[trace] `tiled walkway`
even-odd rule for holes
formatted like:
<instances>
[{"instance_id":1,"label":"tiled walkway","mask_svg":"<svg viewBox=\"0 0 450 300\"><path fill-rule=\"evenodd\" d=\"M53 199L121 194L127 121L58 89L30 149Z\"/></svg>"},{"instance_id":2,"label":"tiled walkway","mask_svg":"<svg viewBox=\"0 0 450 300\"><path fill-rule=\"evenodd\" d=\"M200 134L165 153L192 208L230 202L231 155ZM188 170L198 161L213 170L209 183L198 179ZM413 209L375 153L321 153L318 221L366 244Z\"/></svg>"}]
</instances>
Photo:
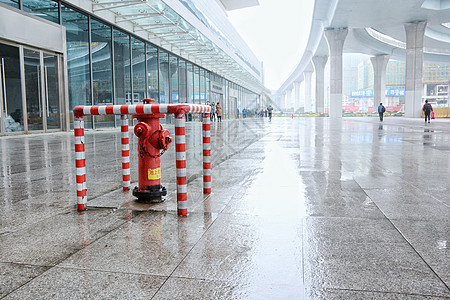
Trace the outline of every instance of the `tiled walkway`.
<instances>
[{"instance_id":1,"label":"tiled walkway","mask_svg":"<svg viewBox=\"0 0 450 300\"><path fill-rule=\"evenodd\" d=\"M75 167L73 133L0 137L0 298L9 299L450 299L450 120L440 120L424 125L422 120L387 117L382 124L375 118L344 118L340 120L325 118L274 118L271 123L266 119L229 120L212 124L213 194L207 197L202 195L202 160L201 123L187 123L189 217L176 216L175 153L173 144L162 158L162 183L170 191L164 203L152 205L136 204L130 192L121 192L120 130L89 131L86 135L86 151L89 211L76 213ZM131 175L134 187L137 179L137 138L131 137Z\"/></svg>"}]
</instances>

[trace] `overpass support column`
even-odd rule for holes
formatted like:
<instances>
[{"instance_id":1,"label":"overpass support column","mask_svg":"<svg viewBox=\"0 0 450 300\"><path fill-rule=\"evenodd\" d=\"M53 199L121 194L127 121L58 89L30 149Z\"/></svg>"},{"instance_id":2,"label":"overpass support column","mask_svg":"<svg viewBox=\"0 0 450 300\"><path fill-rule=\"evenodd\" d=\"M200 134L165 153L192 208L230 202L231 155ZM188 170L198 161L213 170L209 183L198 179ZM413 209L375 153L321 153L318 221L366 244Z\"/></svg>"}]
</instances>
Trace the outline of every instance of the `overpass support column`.
<instances>
[{"instance_id":1,"label":"overpass support column","mask_svg":"<svg viewBox=\"0 0 450 300\"><path fill-rule=\"evenodd\" d=\"M378 55L380 56L371 57L371 62L373 67L374 73L374 111L378 107L379 103L384 103L385 97L385 84L386 68L389 61L389 55ZM388 103L383 104L386 106Z\"/></svg>"},{"instance_id":2,"label":"overpass support column","mask_svg":"<svg viewBox=\"0 0 450 300\"><path fill-rule=\"evenodd\" d=\"M319 113L323 113L324 111L324 72L325 67L328 57L326 56L314 56L312 59L315 69L316 87L315 92L316 106L315 104L316 112Z\"/></svg>"},{"instance_id":3,"label":"overpass support column","mask_svg":"<svg viewBox=\"0 0 450 300\"><path fill-rule=\"evenodd\" d=\"M312 96L311 89L311 83L312 71L306 71L304 72L305 84L305 99L304 112L312 112L311 105L312 104L311 97Z\"/></svg>"},{"instance_id":4,"label":"overpass support column","mask_svg":"<svg viewBox=\"0 0 450 300\"><path fill-rule=\"evenodd\" d=\"M286 91L284 91L281 96L281 99L280 104L283 111L285 111L287 106L286 101L286 93L287 95Z\"/></svg>"},{"instance_id":5,"label":"overpass support column","mask_svg":"<svg viewBox=\"0 0 450 300\"><path fill-rule=\"evenodd\" d=\"M300 95L301 81L295 81L294 84L294 100L295 104L294 109L294 113L300 108L301 104Z\"/></svg>"},{"instance_id":6,"label":"overpass support column","mask_svg":"<svg viewBox=\"0 0 450 300\"><path fill-rule=\"evenodd\" d=\"M335 118L342 118L342 95L343 73L343 48L344 42L348 32L347 28L342 29L329 29L325 30L325 35L329 46L330 54L330 117Z\"/></svg>"},{"instance_id":7,"label":"overpass support column","mask_svg":"<svg viewBox=\"0 0 450 300\"><path fill-rule=\"evenodd\" d=\"M421 114L423 83L423 54L424 34L427 23L423 20L422 22L408 23L404 25L406 33L406 70L405 79L406 83L405 92L405 117L421 118Z\"/></svg>"},{"instance_id":8,"label":"overpass support column","mask_svg":"<svg viewBox=\"0 0 450 300\"><path fill-rule=\"evenodd\" d=\"M293 88L291 87L287 89L287 107L286 107L289 111L294 105L294 104L292 100L292 92Z\"/></svg>"}]
</instances>

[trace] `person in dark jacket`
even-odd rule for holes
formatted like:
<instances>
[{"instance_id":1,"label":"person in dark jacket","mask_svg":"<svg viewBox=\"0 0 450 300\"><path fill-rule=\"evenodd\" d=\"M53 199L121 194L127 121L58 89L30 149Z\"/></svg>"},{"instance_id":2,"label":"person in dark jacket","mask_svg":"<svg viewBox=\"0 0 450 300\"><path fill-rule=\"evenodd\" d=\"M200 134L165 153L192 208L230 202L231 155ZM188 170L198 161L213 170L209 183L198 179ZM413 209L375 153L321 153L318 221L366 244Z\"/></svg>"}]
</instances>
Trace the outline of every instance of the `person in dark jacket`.
<instances>
[{"instance_id":1,"label":"person in dark jacket","mask_svg":"<svg viewBox=\"0 0 450 300\"><path fill-rule=\"evenodd\" d=\"M382 104L381 102L380 105L378 107L378 111L380 119L380 121L383 121L383 117L385 112L385 108Z\"/></svg>"},{"instance_id":2,"label":"person in dark jacket","mask_svg":"<svg viewBox=\"0 0 450 300\"><path fill-rule=\"evenodd\" d=\"M425 124L427 121L428 118L428 123L430 123L430 117L431 113L433 110L432 106L428 102L428 100L425 100L425 103L422 109L424 113L425 117Z\"/></svg>"}]
</instances>

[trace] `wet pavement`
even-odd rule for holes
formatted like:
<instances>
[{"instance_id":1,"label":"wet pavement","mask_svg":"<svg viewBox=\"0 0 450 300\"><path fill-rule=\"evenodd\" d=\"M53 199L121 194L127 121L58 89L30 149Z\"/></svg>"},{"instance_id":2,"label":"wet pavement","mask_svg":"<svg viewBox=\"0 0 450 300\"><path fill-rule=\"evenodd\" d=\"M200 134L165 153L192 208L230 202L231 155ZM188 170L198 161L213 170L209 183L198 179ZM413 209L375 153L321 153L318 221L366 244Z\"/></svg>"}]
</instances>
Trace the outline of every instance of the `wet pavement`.
<instances>
[{"instance_id":1,"label":"wet pavement","mask_svg":"<svg viewBox=\"0 0 450 300\"><path fill-rule=\"evenodd\" d=\"M188 217L177 217L176 212L176 181L174 144L162 157L162 183L168 190L166 201L158 204L137 204L130 193L121 191L120 129L86 132L86 147L88 211L79 213L75 210L76 198L74 144L73 133L62 133L0 137L0 204L0 299L11 299L450 299L450 120L440 120L424 125L422 120L391 117L381 123L375 118L344 118L340 120L325 118L288 118L232 120L212 124L212 196L202 196L202 161L201 122L187 123ZM130 129L132 186L137 185L137 140ZM164 125L173 133L173 125Z\"/></svg>"}]
</instances>

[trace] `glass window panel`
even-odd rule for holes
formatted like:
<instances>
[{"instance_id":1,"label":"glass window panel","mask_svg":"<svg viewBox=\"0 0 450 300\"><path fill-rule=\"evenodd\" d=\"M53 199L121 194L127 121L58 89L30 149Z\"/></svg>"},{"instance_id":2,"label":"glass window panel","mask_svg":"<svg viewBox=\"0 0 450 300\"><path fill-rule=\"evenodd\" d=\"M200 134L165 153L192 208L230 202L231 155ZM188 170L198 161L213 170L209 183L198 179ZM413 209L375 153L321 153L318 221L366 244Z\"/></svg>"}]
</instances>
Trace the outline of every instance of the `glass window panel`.
<instances>
[{"instance_id":1,"label":"glass window panel","mask_svg":"<svg viewBox=\"0 0 450 300\"><path fill-rule=\"evenodd\" d=\"M159 55L159 67L160 65L159 73L160 77L159 81L160 95L160 103L169 103L169 68L168 53L164 51L160 50Z\"/></svg>"},{"instance_id":2,"label":"glass window panel","mask_svg":"<svg viewBox=\"0 0 450 300\"><path fill-rule=\"evenodd\" d=\"M145 68L145 43L135 38L132 38L132 60L133 82L132 80L133 86L133 103L142 103L142 99L146 98Z\"/></svg>"},{"instance_id":3,"label":"glass window panel","mask_svg":"<svg viewBox=\"0 0 450 300\"><path fill-rule=\"evenodd\" d=\"M32 14L55 23L59 23L58 3L54 1L50 0L22 0L23 6L23 10Z\"/></svg>"},{"instance_id":4,"label":"glass window panel","mask_svg":"<svg viewBox=\"0 0 450 300\"><path fill-rule=\"evenodd\" d=\"M0 0L0 3L3 3L11 6L17 8L19 8L18 1L19 0Z\"/></svg>"},{"instance_id":5,"label":"glass window panel","mask_svg":"<svg viewBox=\"0 0 450 300\"><path fill-rule=\"evenodd\" d=\"M114 77L115 83L114 104L125 104L127 99L131 99L131 95L130 58L130 39L129 35L117 30L113 30L114 42Z\"/></svg>"},{"instance_id":6,"label":"glass window panel","mask_svg":"<svg viewBox=\"0 0 450 300\"><path fill-rule=\"evenodd\" d=\"M205 71L204 69L200 69L200 102L203 104L205 104L207 99L206 94L206 84Z\"/></svg>"},{"instance_id":7,"label":"glass window panel","mask_svg":"<svg viewBox=\"0 0 450 300\"><path fill-rule=\"evenodd\" d=\"M66 27L67 59L69 90L69 109L72 111L75 106L80 105L92 105L91 96L90 77L89 54L88 25L88 17L85 15L62 5L61 7L62 19L62 25ZM85 128L93 128L89 117L85 117ZM73 114L70 114L72 119Z\"/></svg>"},{"instance_id":8,"label":"glass window panel","mask_svg":"<svg viewBox=\"0 0 450 300\"><path fill-rule=\"evenodd\" d=\"M43 53L44 67L44 82L43 82L45 90L47 106L46 112L47 116L47 129L61 129L60 110L60 101L59 76L59 57L55 55L47 53Z\"/></svg>"},{"instance_id":9,"label":"glass window panel","mask_svg":"<svg viewBox=\"0 0 450 300\"><path fill-rule=\"evenodd\" d=\"M158 52L157 48L147 43L147 73L148 95L149 98L155 99L155 103L159 102L159 97L158 74Z\"/></svg>"},{"instance_id":10,"label":"glass window panel","mask_svg":"<svg viewBox=\"0 0 450 300\"><path fill-rule=\"evenodd\" d=\"M190 63L186 62L187 76L187 103L192 103L193 101L193 85L194 87L193 65Z\"/></svg>"},{"instance_id":11,"label":"glass window panel","mask_svg":"<svg viewBox=\"0 0 450 300\"><path fill-rule=\"evenodd\" d=\"M93 97L94 105L109 105L113 104L112 93L112 70L111 27L96 20L92 19L91 22L91 46L93 75ZM112 115L95 116L95 124L96 128L105 127L114 127L114 116Z\"/></svg>"},{"instance_id":12,"label":"glass window panel","mask_svg":"<svg viewBox=\"0 0 450 300\"><path fill-rule=\"evenodd\" d=\"M4 122L6 132L23 131L23 113L22 100L21 79L21 75L19 55L19 48L17 47L7 45L0 43L0 101L2 101L3 107L3 111L0 111L2 121ZM38 103L38 98L32 100ZM34 66L34 70L36 70L36 66Z\"/></svg>"},{"instance_id":13,"label":"glass window panel","mask_svg":"<svg viewBox=\"0 0 450 300\"><path fill-rule=\"evenodd\" d=\"M187 101L187 78L186 61L182 59L179 59L179 67L178 71L179 75L179 102L182 103L186 103Z\"/></svg>"},{"instance_id":14,"label":"glass window panel","mask_svg":"<svg viewBox=\"0 0 450 300\"><path fill-rule=\"evenodd\" d=\"M94 105L103 105L112 104L112 71L111 48L111 27L95 20L91 20L91 45L92 57L93 73Z\"/></svg>"},{"instance_id":15,"label":"glass window panel","mask_svg":"<svg viewBox=\"0 0 450 300\"><path fill-rule=\"evenodd\" d=\"M24 57L25 83L26 98L27 112L28 130L43 130L43 111L41 83L40 53L39 51L24 49Z\"/></svg>"},{"instance_id":16,"label":"glass window panel","mask_svg":"<svg viewBox=\"0 0 450 300\"><path fill-rule=\"evenodd\" d=\"M200 74L199 67L195 66L193 66L194 80L193 81L194 88L193 103L198 104L200 103Z\"/></svg>"},{"instance_id":17,"label":"glass window panel","mask_svg":"<svg viewBox=\"0 0 450 300\"><path fill-rule=\"evenodd\" d=\"M205 71L205 88L206 100L204 101L209 102L210 100L210 73L207 71Z\"/></svg>"},{"instance_id":18,"label":"glass window panel","mask_svg":"<svg viewBox=\"0 0 450 300\"><path fill-rule=\"evenodd\" d=\"M174 56L170 56L169 58L170 64L171 85L171 103L179 103L179 93L178 80L179 82L178 75L178 58Z\"/></svg>"}]
</instances>

